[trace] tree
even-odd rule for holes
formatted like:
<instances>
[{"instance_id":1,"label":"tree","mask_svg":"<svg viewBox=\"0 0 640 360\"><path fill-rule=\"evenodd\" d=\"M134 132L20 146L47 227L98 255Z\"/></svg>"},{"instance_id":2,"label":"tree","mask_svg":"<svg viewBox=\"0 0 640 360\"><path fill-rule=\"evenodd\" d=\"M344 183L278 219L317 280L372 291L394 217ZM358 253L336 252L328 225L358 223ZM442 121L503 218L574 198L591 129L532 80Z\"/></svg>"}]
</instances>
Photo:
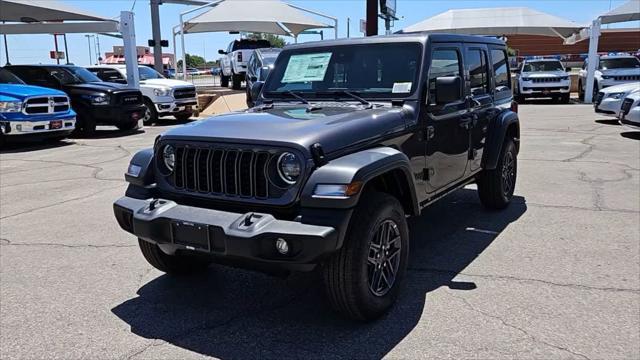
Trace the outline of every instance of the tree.
<instances>
[{"instance_id":1,"label":"tree","mask_svg":"<svg viewBox=\"0 0 640 360\"><path fill-rule=\"evenodd\" d=\"M187 67L199 68L204 66L206 62L204 58L200 56L197 55L185 54L186 62ZM182 60L179 60L177 64L178 68L182 68Z\"/></svg>"},{"instance_id":2,"label":"tree","mask_svg":"<svg viewBox=\"0 0 640 360\"><path fill-rule=\"evenodd\" d=\"M284 39L278 36L273 34L257 33L250 33L247 37L247 38L254 39L260 39L267 40L270 42L271 46L276 48L280 48L285 47L286 43Z\"/></svg>"}]
</instances>

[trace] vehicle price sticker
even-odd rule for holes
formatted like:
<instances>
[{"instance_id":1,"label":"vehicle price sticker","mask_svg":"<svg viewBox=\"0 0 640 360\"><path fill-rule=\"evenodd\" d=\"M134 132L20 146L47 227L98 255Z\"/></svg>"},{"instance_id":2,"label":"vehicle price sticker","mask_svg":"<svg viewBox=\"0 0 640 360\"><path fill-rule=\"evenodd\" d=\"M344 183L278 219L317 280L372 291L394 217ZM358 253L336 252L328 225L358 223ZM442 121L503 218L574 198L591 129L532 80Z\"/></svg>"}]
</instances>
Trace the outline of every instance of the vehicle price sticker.
<instances>
[{"instance_id":1,"label":"vehicle price sticker","mask_svg":"<svg viewBox=\"0 0 640 360\"><path fill-rule=\"evenodd\" d=\"M392 89L392 93L407 93L411 92L412 82L399 82L394 84Z\"/></svg>"},{"instance_id":2,"label":"vehicle price sticker","mask_svg":"<svg viewBox=\"0 0 640 360\"><path fill-rule=\"evenodd\" d=\"M322 81L326 73L332 54L330 51L326 53L320 53L296 55L292 55L290 58L282 80L283 83L305 82L316 81Z\"/></svg>"}]
</instances>

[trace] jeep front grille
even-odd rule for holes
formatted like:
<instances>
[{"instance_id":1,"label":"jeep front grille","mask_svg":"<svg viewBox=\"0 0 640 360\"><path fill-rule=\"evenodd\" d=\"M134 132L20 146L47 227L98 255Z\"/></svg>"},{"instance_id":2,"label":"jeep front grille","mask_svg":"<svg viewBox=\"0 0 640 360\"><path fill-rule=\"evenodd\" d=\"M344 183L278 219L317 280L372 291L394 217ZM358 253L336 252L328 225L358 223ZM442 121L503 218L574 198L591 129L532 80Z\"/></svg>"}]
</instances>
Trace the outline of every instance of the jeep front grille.
<instances>
[{"instance_id":1,"label":"jeep front grille","mask_svg":"<svg viewBox=\"0 0 640 360\"><path fill-rule=\"evenodd\" d=\"M630 112L632 105L634 101L633 99L625 99L622 104L621 108L621 112L625 115L626 115Z\"/></svg>"},{"instance_id":2,"label":"jeep front grille","mask_svg":"<svg viewBox=\"0 0 640 360\"><path fill-rule=\"evenodd\" d=\"M174 186L178 189L194 193L234 196L261 199L265 199L270 196L268 176L268 165L273 155L265 151L212 148L202 148L186 146L177 146L175 152L176 156L175 169L171 177Z\"/></svg>"},{"instance_id":3,"label":"jeep front grille","mask_svg":"<svg viewBox=\"0 0 640 360\"><path fill-rule=\"evenodd\" d=\"M614 76L614 80L617 81L640 81L640 75L626 75L622 76Z\"/></svg>"},{"instance_id":4,"label":"jeep front grille","mask_svg":"<svg viewBox=\"0 0 640 360\"><path fill-rule=\"evenodd\" d=\"M49 97L37 97L29 98L25 101L23 109L23 113L27 115L50 114L60 113L68 111L70 106L68 97L64 96L51 96Z\"/></svg>"},{"instance_id":5,"label":"jeep front grille","mask_svg":"<svg viewBox=\"0 0 640 360\"><path fill-rule=\"evenodd\" d=\"M558 77L542 77L538 78L532 78L532 82L535 83L545 83L560 82L561 79Z\"/></svg>"},{"instance_id":6,"label":"jeep front grille","mask_svg":"<svg viewBox=\"0 0 640 360\"><path fill-rule=\"evenodd\" d=\"M174 98L177 99L195 98L196 96L196 91L195 87L186 87L184 88L179 88L174 90Z\"/></svg>"}]
</instances>

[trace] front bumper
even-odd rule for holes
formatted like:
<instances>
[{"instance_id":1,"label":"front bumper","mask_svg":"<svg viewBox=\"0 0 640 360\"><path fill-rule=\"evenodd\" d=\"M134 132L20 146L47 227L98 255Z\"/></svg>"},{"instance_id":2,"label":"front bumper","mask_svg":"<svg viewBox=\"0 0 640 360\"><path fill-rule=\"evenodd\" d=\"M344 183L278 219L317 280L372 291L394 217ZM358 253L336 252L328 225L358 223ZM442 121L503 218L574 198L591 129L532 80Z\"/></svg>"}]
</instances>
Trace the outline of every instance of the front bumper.
<instances>
[{"instance_id":1,"label":"front bumper","mask_svg":"<svg viewBox=\"0 0 640 360\"><path fill-rule=\"evenodd\" d=\"M604 98L600 103L594 103L594 108L595 112L601 114L616 117L619 111L620 111L623 99L608 98Z\"/></svg>"},{"instance_id":2,"label":"front bumper","mask_svg":"<svg viewBox=\"0 0 640 360\"><path fill-rule=\"evenodd\" d=\"M629 111L626 115L619 115L619 123L631 129L636 130L640 130L640 106L636 106Z\"/></svg>"},{"instance_id":3,"label":"front bumper","mask_svg":"<svg viewBox=\"0 0 640 360\"><path fill-rule=\"evenodd\" d=\"M144 105L115 106L111 105L106 105L102 106L91 106L89 115L99 124L104 125L115 125L127 123L144 118L145 113L145 109Z\"/></svg>"},{"instance_id":4,"label":"front bumper","mask_svg":"<svg viewBox=\"0 0 640 360\"><path fill-rule=\"evenodd\" d=\"M197 107L198 103L196 98L191 99L181 99L170 102L157 103L155 104L156 110L159 115L169 115L183 113L193 113L193 108Z\"/></svg>"},{"instance_id":5,"label":"front bumper","mask_svg":"<svg viewBox=\"0 0 640 360\"><path fill-rule=\"evenodd\" d=\"M530 84L522 85L519 92L523 95L532 96L537 96L541 97L553 95L564 94L570 94L570 84L563 84L561 83L557 85L543 84L538 85L536 84Z\"/></svg>"},{"instance_id":6,"label":"front bumper","mask_svg":"<svg viewBox=\"0 0 640 360\"><path fill-rule=\"evenodd\" d=\"M0 121L2 134L8 136L32 135L43 134L64 135L72 132L75 128L76 119L74 115L68 118L58 118L47 120L30 121L14 120Z\"/></svg>"},{"instance_id":7,"label":"front bumper","mask_svg":"<svg viewBox=\"0 0 640 360\"><path fill-rule=\"evenodd\" d=\"M114 202L114 212L119 225L125 230L146 241L167 246L176 249L183 249L208 253L215 256L273 265L302 264L316 264L323 257L338 249L338 232L334 227L304 224L294 221L279 220L268 214L256 213L242 214L182 205L169 200L158 199L155 208L151 209L152 199L143 200L125 196ZM289 252L283 255L277 251L275 244L278 239L284 239L289 244Z\"/></svg>"}]
</instances>

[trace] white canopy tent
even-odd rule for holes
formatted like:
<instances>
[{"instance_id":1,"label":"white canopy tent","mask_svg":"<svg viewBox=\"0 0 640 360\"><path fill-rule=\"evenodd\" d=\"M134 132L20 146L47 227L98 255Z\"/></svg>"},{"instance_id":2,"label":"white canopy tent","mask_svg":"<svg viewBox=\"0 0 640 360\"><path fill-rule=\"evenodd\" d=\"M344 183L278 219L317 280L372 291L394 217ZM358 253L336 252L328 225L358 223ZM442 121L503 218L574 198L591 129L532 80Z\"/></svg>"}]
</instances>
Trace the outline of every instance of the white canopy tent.
<instances>
[{"instance_id":1,"label":"white canopy tent","mask_svg":"<svg viewBox=\"0 0 640 360\"><path fill-rule=\"evenodd\" d=\"M183 65L183 75L186 80L186 70L184 34L210 32L249 32L268 33L277 35L292 36L297 40L297 36L305 30L319 28L334 28L337 39L338 20L334 17L286 3L279 0L217 0L186 11L180 14L179 32L174 32L174 36L179 33L181 37L181 42ZM309 13L333 20L333 26L320 22L304 14ZM213 8L185 22L184 16L207 7Z\"/></svg>"},{"instance_id":2,"label":"white canopy tent","mask_svg":"<svg viewBox=\"0 0 640 360\"><path fill-rule=\"evenodd\" d=\"M640 0L630 0L622 5L600 16L594 20L589 28L585 28L575 33L565 40L565 44L571 45L583 40L590 38L587 74L587 81L585 89L585 95L584 102L589 103L593 102L594 78L597 62L598 43L600 34L600 28L602 24L608 24L635 21L640 21Z\"/></svg>"},{"instance_id":3,"label":"white canopy tent","mask_svg":"<svg viewBox=\"0 0 640 360\"><path fill-rule=\"evenodd\" d=\"M0 0L0 21L4 22L0 26L0 34L50 34L83 33L121 33L124 41L125 59L137 59L135 43L134 13L123 10L120 15L120 21L105 18L74 8L55 0ZM137 60L127 62L127 79L130 87L139 88L139 76L136 70Z\"/></svg>"},{"instance_id":4,"label":"white canopy tent","mask_svg":"<svg viewBox=\"0 0 640 360\"><path fill-rule=\"evenodd\" d=\"M401 30L402 33L421 32L434 32L481 35L493 35L497 36L513 34L520 34L568 37L582 27L571 21L525 7L507 7L501 8L456 9L444 12Z\"/></svg>"}]
</instances>

